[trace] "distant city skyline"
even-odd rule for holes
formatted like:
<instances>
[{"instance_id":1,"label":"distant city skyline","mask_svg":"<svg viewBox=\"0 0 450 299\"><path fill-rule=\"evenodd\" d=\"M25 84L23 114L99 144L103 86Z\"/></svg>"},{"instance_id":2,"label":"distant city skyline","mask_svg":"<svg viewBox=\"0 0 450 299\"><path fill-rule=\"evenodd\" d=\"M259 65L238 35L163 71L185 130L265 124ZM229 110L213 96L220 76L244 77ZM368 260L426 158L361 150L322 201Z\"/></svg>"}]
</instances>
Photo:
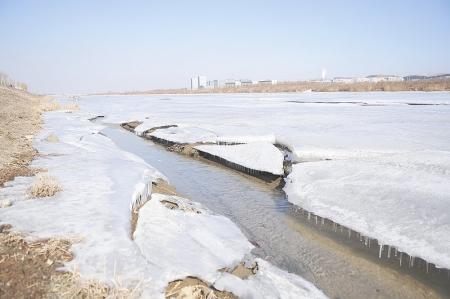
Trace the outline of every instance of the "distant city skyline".
<instances>
[{"instance_id":1,"label":"distant city skyline","mask_svg":"<svg viewBox=\"0 0 450 299\"><path fill-rule=\"evenodd\" d=\"M31 91L51 93L60 92L90 92L136 90L190 87L189 78L200 73L212 78L261 79L275 79L279 81L289 81L337 77L363 77L371 74L408 75L427 75L450 72L450 2L437 0L427 1L254 1L218 3L209 1L163 2L133 1L132 4L118 1L22 1L0 0L0 71L18 81L27 83Z\"/></svg>"}]
</instances>

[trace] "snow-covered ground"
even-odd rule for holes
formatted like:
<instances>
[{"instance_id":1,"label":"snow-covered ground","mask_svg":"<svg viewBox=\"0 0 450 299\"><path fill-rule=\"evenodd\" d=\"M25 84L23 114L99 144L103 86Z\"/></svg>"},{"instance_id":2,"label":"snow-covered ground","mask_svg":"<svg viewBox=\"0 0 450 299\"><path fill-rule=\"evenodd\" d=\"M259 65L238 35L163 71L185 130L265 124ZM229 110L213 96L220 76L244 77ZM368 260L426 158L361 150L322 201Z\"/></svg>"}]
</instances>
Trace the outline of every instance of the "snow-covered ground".
<instances>
[{"instance_id":1,"label":"snow-covered ground","mask_svg":"<svg viewBox=\"0 0 450 299\"><path fill-rule=\"evenodd\" d=\"M78 271L83 279L91 279L131 288L138 286L143 298L164 298L164 290L170 281L188 276L195 276L213 285L218 289L234 292L244 298L326 298L313 285L299 277L281 270L262 260L254 258L250 253L253 247L233 222L223 216L215 215L199 204L184 198L155 194L146 202L151 192L153 181L166 178L140 158L117 147L111 140L100 133L102 127L87 120L93 113L83 107L80 111L68 112L51 112L46 114L44 127L35 140L35 146L41 155L33 161L32 166L45 169L60 182L62 190L53 197L37 199L28 197L27 188L33 183L34 177L18 177L0 190L0 199L10 200L13 206L0 208L0 224L11 224L14 231L22 232L31 238L61 238L73 240L74 259L65 264L65 269ZM223 268L231 269L241 262L249 260L258 264L259 270L246 280L219 270ZM133 240L131 234L131 207L137 203L144 204L141 208ZM51 134L58 136L59 142L49 142L45 139Z\"/></svg>"},{"instance_id":2,"label":"snow-covered ground","mask_svg":"<svg viewBox=\"0 0 450 299\"><path fill-rule=\"evenodd\" d=\"M243 143L263 142L278 143L286 146L293 152L295 161L303 163L295 165L287 181L286 191L290 201L319 215L333 220L414 256L419 256L441 267L450 268L450 168L450 92L381 92L368 93L243 94L211 95L95 96L82 98L80 104L83 110L89 112L91 116L106 115L105 121L116 123L137 120L144 122L136 129L138 133L153 127L168 125L177 125L181 128L195 128L201 132L196 137L184 130L170 130L171 139L181 142L210 142L216 136L216 141ZM243 163L241 155L236 152L232 158ZM248 166L255 167L262 164L259 160ZM229 151L222 151L221 155L229 155ZM272 159L267 159L266 164L273 163Z\"/></svg>"}]
</instances>

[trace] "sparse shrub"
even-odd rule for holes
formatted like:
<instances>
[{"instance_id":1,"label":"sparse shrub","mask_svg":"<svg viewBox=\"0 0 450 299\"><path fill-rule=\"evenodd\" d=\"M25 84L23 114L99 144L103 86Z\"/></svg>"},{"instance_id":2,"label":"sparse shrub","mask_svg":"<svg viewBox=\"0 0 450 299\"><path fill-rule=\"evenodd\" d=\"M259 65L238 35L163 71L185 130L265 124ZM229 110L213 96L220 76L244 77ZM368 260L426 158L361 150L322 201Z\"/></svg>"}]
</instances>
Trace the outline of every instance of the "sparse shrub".
<instances>
[{"instance_id":1,"label":"sparse shrub","mask_svg":"<svg viewBox=\"0 0 450 299\"><path fill-rule=\"evenodd\" d=\"M54 177L46 173L38 173L40 174L36 175L36 179L32 186L28 189L28 194L32 197L36 198L41 197L49 197L54 195L58 192L62 190L57 179Z\"/></svg>"},{"instance_id":2,"label":"sparse shrub","mask_svg":"<svg viewBox=\"0 0 450 299\"><path fill-rule=\"evenodd\" d=\"M79 108L78 104L74 103L70 103L62 104L59 102L54 101L50 101L46 100L48 101L43 101L41 104L41 109L45 112L49 111L66 110L72 111L74 110L78 110Z\"/></svg>"},{"instance_id":3,"label":"sparse shrub","mask_svg":"<svg viewBox=\"0 0 450 299\"><path fill-rule=\"evenodd\" d=\"M59 142L59 138L54 134L52 134L48 135L45 139L45 141L54 143Z\"/></svg>"}]
</instances>

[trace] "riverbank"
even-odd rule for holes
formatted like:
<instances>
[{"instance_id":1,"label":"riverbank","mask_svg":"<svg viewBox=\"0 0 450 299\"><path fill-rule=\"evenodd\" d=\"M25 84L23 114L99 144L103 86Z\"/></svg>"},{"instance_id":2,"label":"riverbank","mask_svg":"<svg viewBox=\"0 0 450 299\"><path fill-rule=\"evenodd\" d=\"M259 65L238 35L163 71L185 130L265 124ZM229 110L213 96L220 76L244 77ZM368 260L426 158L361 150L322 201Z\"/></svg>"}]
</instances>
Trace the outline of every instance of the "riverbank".
<instances>
[{"instance_id":1,"label":"riverbank","mask_svg":"<svg viewBox=\"0 0 450 299\"><path fill-rule=\"evenodd\" d=\"M62 266L74 258L70 248L76 240L68 236L58 236L34 239L24 232L17 232L15 227L5 222L2 212L10 208L22 195L15 194L10 197L1 196L1 191L10 186L15 179L25 178L30 181L30 186L33 179L31 177L38 173L48 171L44 168L32 166L32 160L39 156L39 152L33 147L33 140L43 126L43 112L62 109L76 110L77 105L64 105L51 101L50 97L32 94L22 90L0 86L0 251L0 297L11 298L53 298L86 297L97 298L112 294L125 294L116 290L112 290L109 286L92 281L81 285L77 271L60 271ZM59 142L54 135L48 137L47 142ZM44 211L34 211L45 217ZM23 219L27 219L28 215L24 215Z\"/></svg>"},{"instance_id":2,"label":"riverbank","mask_svg":"<svg viewBox=\"0 0 450 299\"><path fill-rule=\"evenodd\" d=\"M42 123L42 114L44 110L45 97L30 94L24 91L4 87L0 86L0 188L6 182L11 180L16 176L32 175L37 171L28 167L28 165L38 152L32 147L33 136L40 130Z\"/></svg>"},{"instance_id":3,"label":"riverbank","mask_svg":"<svg viewBox=\"0 0 450 299\"><path fill-rule=\"evenodd\" d=\"M290 82L281 82L275 85L268 85L264 84L244 86L234 87L228 87L209 89L207 88L203 89L191 90L186 88L172 89L160 89L140 91L115 92L97 93L93 95L134 95L157 94L201 94L224 93L285 93L308 92L354 92L399 91L424 91L428 92L435 91L450 91L450 79L432 79L428 80L411 81L393 82L378 82L374 83L368 82L344 83L296 81Z\"/></svg>"}]
</instances>

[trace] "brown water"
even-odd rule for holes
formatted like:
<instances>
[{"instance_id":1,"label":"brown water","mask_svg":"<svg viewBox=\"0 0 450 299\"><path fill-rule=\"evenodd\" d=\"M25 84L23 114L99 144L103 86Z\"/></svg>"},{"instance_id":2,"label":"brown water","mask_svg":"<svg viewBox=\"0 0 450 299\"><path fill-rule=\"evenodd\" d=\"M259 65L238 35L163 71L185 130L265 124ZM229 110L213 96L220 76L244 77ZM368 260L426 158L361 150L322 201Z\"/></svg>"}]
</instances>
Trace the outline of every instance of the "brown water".
<instances>
[{"instance_id":1,"label":"brown water","mask_svg":"<svg viewBox=\"0 0 450 299\"><path fill-rule=\"evenodd\" d=\"M118 127L108 127L102 132L120 147L139 156L166 175L171 183L181 195L203 204L213 211L229 218L237 224L251 242L258 246L252 252L257 256L261 257L286 270L302 276L312 282L331 298L450 298L449 286L434 286L432 278L414 276L406 270L398 269L388 263L380 260L345 238L322 230L309 222L298 212L296 207L289 203L281 190L275 190L269 185L261 181L223 167L217 164L193 159L182 155L166 151L164 147L156 145Z\"/></svg>"}]
</instances>

